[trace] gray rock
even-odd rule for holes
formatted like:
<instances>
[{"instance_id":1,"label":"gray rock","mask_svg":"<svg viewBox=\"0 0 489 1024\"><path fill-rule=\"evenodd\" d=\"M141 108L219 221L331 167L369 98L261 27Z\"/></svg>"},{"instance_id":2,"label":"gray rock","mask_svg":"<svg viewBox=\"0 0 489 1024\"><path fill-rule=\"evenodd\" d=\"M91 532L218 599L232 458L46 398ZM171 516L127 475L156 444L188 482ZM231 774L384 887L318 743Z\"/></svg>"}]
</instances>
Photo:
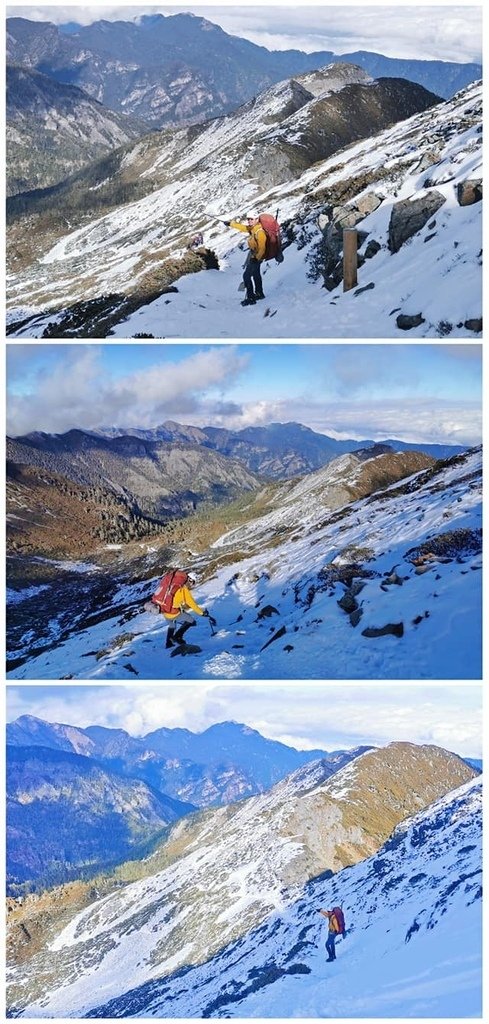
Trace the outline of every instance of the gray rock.
<instances>
[{"instance_id":1,"label":"gray rock","mask_svg":"<svg viewBox=\"0 0 489 1024\"><path fill-rule=\"evenodd\" d=\"M476 333L482 333L482 318L472 318L465 321L464 326L466 329L472 331Z\"/></svg>"},{"instance_id":2,"label":"gray rock","mask_svg":"<svg viewBox=\"0 0 489 1024\"><path fill-rule=\"evenodd\" d=\"M404 629L403 622L394 624L390 623L380 628L370 627L362 631L362 635L369 638L376 638L385 635L393 635L399 638L403 637Z\"/></svg>"},{"instance_id":3,"label":"gray rock","mask_svg":"<svg viewBox=\"0 0 489 1024\"><path fill-rule=\"evenodd\" d=\"M468 179L459 183L457 187L457 200L459 205L463 207L464 206L472 205L482 200L482 179Z\"/></svg>"},{"instance_id":4,"label":"gray rock","mask_svg":"<svg viewBox=\"0 0 489 1024\"><path fill-rule=\"evenodd\" d=\"M393 253L398 252L402 245L422 229L445 202L445 196L433 189L425 195L413 200L407 199L394 204L391 214L389 226L388 248Z\"/></svg>"},{"instance_id":5,"label":"gray rock","mask_svg":"<svg viewBox=\"0 0 489 1024\"><path fill-rule=\"evenodd\" d=\"M363 610L359 607L352 612L351 611L350 618L350 622L353 627L357 626L363 614Z\"/></svg>"},{"instance_id":6,"label":"gray rock","mask_svg":"<svg viewBox=\"0 0 489 1024\"><path fill-rule=\"evenodd\" d=\"M384 200L384 196L378 196L375 192L370 192L357 200L355 205L358 211L364 216L366 216L378 209Z\"/></svg>"},{"instance_id":7,"label":"gray rock","mask_svg":"<svg viewBox=\"0 0 489 1024\"><path fill-rule=\"evenodd\" d=\"M439 150L428 150L422 157L416 169L417 171L421 172L434 165L438 163L441 155Z\"/></svg>"},{"instance_id":8,"label":"gray rock","mask_svg":"<svg viewBox=\"0 0 489 1024\"><path fill-rule=\"evenodd\" d=\"M361 219L357 211L353 207L343 206L333 207L332 220L335 227L341 229L354 227L359 219Z\"/></svg>"},{"instance_id":9,"label":"gray rock","mask_svg":"<svg viewBox=\"0 0 489 1024\"><path fill-rule=\"evenodd\" d=\"M382 247L381 247L380 243L373 239L368 242L366 247L364 255L365 259L369 259L376 255L380 251Z\"/></svg>"},{"instance_id":10,"label":"gray rock","mask_svg":"<svg viewBox=\"0 0 489 1024\"><path fill-rule=\"evenodd\" d=\"M340 608L346 612L349 613L356 611L358 607L358 603L353 596L350 591L346 591L342 598L337 602Z\"/></svg>"},{"instance_id":11,"label":"gray rock","mask_svg":"<svg viewBox=\"0 0 489 1024\"><path fill-rule=\"evenodd\" d=\"M279 611L273 606L269 604L265 606L259 613L257 617L258 620L265 618L270 618L273 614L278 615Z\"/></svg>"},{"instance_id":12,"label":"gray rock","mask_svg":"<svg viewBox=\"0 0 489 1024\"><path fill-rule=\"evenodd\" d=\"M421 313L410 316L411 315L400 314L396 319L396 323L399 329L407 331L424 323L425 321Z\"/></svg>"},{"instance_id":13,"label":"gray rock","mask_svg":"<svg viewBox=\"0 0 489 1024\"><path fill-rule=\"evenodd\" d=\"M262 651L275 641L285 635L287 631L285 626L282 626L259 650Z\"/></svg>"},{"instance_id":14,"label":"gray rock","mask_svg":"<svg viewBox=\"0 0 489 1024\"><path fill-rule=\"evenodd\" d=\"M372 290L375 286L374 282L370 282L370 283L364 286L359 288L354 291L354 296L357 296L368 290Z\"/></svg>"},{"instance_id":15,"label":"gray rock","mask_svg":"<svg viewBox=\"0 0 489 1024\"><path fill-rule=\"evenodd\" d=\"M394 572L387 577L384 582L387 584L392 585L402 585L402 581L400 577Z\"/></svg>"}]
</instances>

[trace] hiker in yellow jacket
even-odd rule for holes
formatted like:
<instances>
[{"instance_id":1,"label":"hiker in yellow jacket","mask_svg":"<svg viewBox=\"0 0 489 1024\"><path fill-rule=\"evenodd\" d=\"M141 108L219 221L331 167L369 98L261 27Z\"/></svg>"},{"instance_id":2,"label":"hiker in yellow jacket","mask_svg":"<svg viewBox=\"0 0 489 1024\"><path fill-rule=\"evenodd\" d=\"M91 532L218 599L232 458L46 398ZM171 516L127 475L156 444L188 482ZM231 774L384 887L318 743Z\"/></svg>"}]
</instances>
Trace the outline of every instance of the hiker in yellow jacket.
<instances>
[{"instance_id":1,"label":"hiker in yellow jacket","mask_svg":"<svg viewBox=\"0 0 489 1024\"><path fill-rule=\"evenodd\" d=\"M235 220L222 222L226 225L248 234L248 243L249 251L243 273L243 280L246 290L246 298L241 302L242 306L254 305L256 301L264 298L263 287L260 267L265 255L267 239L266 233L259 220L259 215L255 212L251 212L246 215L246 223Z\"/></svg>"},{"instance_id":2,"label":"hiker in yellow jacket","mask_svg":"<svg viewBox=\"0 0 489 1024\"><path fill-rule=\"evenodd\" d=\"M328 919L328 937L326 943L326 948L328 955L326 962L331 962L336 959L335 944L337 935L341 933L341 928L337 917L336 908L332 910L319 909L319 913Z\"/></svg>"},{"instance_id":3,"label":"hiker in yellow jacket","mask_svg":"<svg viewBox=\"0 0 489 1024\"><path fill-rule=\"evenodd\" d=\"M172 608L172 612L162 612L169 623L170 623L165 644L166 648L177 646L183 642L184 635L188 629L196 625L195 618L189 613L192 611L201 616L209 617L209 613L207 609L203 609L196 603L188 586L185 584L178 588L173 597ZM194 585L195 579L189 576L187 581L190 585Z\"/></svg>"}]
</instances>

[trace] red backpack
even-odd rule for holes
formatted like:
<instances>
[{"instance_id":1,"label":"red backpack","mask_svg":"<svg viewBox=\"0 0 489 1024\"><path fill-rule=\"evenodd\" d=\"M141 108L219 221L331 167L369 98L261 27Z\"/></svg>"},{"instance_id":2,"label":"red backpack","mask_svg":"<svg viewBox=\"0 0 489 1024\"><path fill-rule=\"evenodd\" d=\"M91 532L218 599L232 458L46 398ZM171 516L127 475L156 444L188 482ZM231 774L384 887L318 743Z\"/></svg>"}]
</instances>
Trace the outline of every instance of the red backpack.
<instances>
[{"instance_id":1,"label":"red backpack","mask_svg":"<svg viewBox=\"0 0 489 1024\"><path fill-rule=\"evenodd\" d=\"M153 603L158 604L162 613L170 613L177 610L173 608L173 600L176 593L179 588L185 585L188 579L188 573L182 570L172 570L166 573L161 580L156 591L151 599Z\"/></svg>"},{"instance_id":2,"label":"red backpack","mask_svg":"<svg viewBox=\"0 0 489 1024\"><path fill-rule=\"evenodd\" d=\"M276 218L269 214L263 214L259 216L259 221L266 235L266 244L264 260L274 259L279 263L283 261L282 245L280 227Z\"/></svg>"},{"instance_id":3,"label":"red backpack","mask_svg":"<svg viewBox=\"0 0 489 1024\"><path fill-rule=\"evenodd\" d=\"M333 925L338 935L344 935L345 931L345 922L343 912L341 907L334 907L333 910L334 918L332 918Z\"/></svg>"}]
</instances>

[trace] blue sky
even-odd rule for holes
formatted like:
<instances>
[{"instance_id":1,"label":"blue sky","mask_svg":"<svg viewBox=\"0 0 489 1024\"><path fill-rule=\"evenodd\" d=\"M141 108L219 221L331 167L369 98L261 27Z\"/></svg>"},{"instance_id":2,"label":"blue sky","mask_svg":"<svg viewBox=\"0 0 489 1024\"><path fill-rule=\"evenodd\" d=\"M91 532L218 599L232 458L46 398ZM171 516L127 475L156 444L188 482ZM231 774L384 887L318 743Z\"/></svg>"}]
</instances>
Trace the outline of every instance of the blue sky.
<instances>
[{"instance_id":1,"label":"blue sky","mask_svg":"<svg viewBox=\"0 0 489 1024\"><path fill-rule=\"evenodd\" d=\"M9 434L18 435L34 431L61 432L74 427L91 429L102 426L153 427L167 419L201 426L216 425L236 429L273 422L296 421L333 436L375 440L390 437L411 441L475 444L481 441L481 345L463 344L222 344L90 344L48 345L38 344L7 345L7 417Z\"/></svg>"},{"instance_id":2,"label":"blue sky","mask_svg":"<svg viewBox=\"0 0 489 1024\"><path fill-rule=\"evenodd\" d=\"M305 51L328 50L341 54L362 49L402 58L437 59L459 62L481 61L482 7L478 5L431 5L401 4L381 5L365 2L361 5L327 6L321 5L260 5L242 6L230 4L210 5L205 3L150 5L92 3L85 7L58 5L8 7L8 13L36 20L49 20L57 24L74 21L80 24L89 24L96 20L130 20L141 15L159 12L166 15L184 12L194 13L220 26L228 33L246 38L269 49L301 49Z\"/></svg>"},{"instance_id":3,"label":"blue sky","mask_svg":"<svg viewBox=\"0 0 489 1024\"><path fill-rule=\"evenodd\" d=\"M216 722L235 720L256 729L264 735L301 749L321 748L331 750L363 744L384 745L395 740L437 744L464 756L480 757L482 750L482 686L469 684L398 684L284 685L267 681L266 685L208 683L203 681L197 684L57 685L7 686L7 720L11 721L25 713L50 721L85 727L92 724L124 729L132 735L143 735L161 726L187 728L198 733Z\"/></svg>"}]
</instances>

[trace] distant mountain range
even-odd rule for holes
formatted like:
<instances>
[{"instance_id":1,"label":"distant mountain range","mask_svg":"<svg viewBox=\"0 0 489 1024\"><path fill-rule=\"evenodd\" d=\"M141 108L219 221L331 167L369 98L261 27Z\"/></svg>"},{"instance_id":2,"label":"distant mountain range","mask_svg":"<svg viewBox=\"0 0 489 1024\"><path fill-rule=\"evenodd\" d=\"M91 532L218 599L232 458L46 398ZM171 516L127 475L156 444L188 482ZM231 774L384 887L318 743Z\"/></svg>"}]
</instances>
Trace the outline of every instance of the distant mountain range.
<instances>
[{"instance_id":1,"label":"distant mountain range","mask_svg":"<svg viewBox=\"0 0 489 1024\"><path fill-rule=\"evenodd\" d=\"M151 787L144 780L124 778L99 761L63 750L47 749L43 746L9 746L7 778L7 811L9 844L8 867L8 883L10 891L38 885L49 886L75 878L89 877L129 857L145 856L148 842L162 833L168 824L196 808L191 804L173 799Z\"/></svg>"},{"instance_id":2,"label":"distant mountain range","mask_svg":"<svg viewBox=\"0 0 489 1024\"><path fill-rule=\"evenodd\" d=\"M248 726L234 722L224 722L210 727L201 733L194 733L186 729L161 728L139 738L132 737L124 730L95 726L84 728L47 722L30 715L25 715L7 725L7 742L9 746L39 747L68 752L110 765L112 770L144 779L152 785L176 798L201 806L228 802L266 790L286 775L301 766L318 759L326 759L336 771L366 748L357 748L353 751L328 752L321 749L302 751L264 737ZM219 791L215 783L212 790L208 773L211 768L229 773ZM199 775L207 778L207 792L197 792L201 782ZM238 784L232 789L233 775Z\"/></svg>"},{"instance_id":3,"label":"distant mountain range","mask_svg":"<svg viewBox=\"0 0 489 1024\"><path fill-rule=\"evenodd\" d=\"M436 459L443 459L467 450L467 446L447 444L433 444L422 442L408 442L390 438L375 441L371 439L336 439L295 422L271 423L265 426L249 427L236 431L212 426L198 427L168 421L152 429L130 428L103 428L95 433L105 437L134 436L149 441L198 444L243 462L250 471L272 479L287 479L314 471L342 454L372 448L397 451L420 451ZM25 440L32 439L33 443L49 444L48 435L29 435Z\"/></svg>"},{"instance_id":4,"label":"distant mountain range","mask_svg":"<svg viewBox=\"0 0 489 1024\"><path fill-rule=\"evenodd\" d=\"M96 726L85 728L48 722L26 714L7 726L8 768L7 774L9 855L8 880L10 892L21 891L24 886L54 885L78 877L92 877L129 857L141 857L167 825L199 808L226 804L265 791L298 767L319 761L325 779L370 748L364 747L330 753L323 750L300 751L263 737L257 731L233 722L220 723L198 734L182 729L162 728L136 739L123 730Z\"/></svg>"},{"instance_id":5,"label":"distant mountain range","mask_svg":"<svg viewBox=\"0 0 489 1024\"><path fill-rule=\"evenodd\" d=\"M363 51L337 55L328 50L308 54L297 50L272 51L225 32L218 26L198 16L188 14L158 15L142 16L138 21L99 21L87 26L71 24L67 27L15 17L7 19L7 60L39 71L62 84L76 85L110 109L148 120L158 127L171 124L190 124L227 113L276 82L336 62L357 64L373 77L399 77L418 83L439 96L447 98L481 76L481 65L439 61L401 60Z\"/></svg>"},{"instance_id":6,"label":"distant mountain range","mask_svg":"<svg viewBox=\"0 0 489 1024\"><path fill-rule=\"evenodd\" d=\"M110 429L97 431L72 430L60 435L37 432L7 441L8 538L11 550L64 550L72 555L93 549L99 542L120 543L160 535L165 524L176 517L188 516L197 510L216 508L262 488L265 481L287 480L317 470L344 453L355 452L358 458L371 459L383 453L418 451L437 459L464 452L463 446L419 444L390 439L379 443L371 440L337 440L296 423L279 423L236 431L212 427L197 428L169 421L153 429ZM56 528L60 519L65 524L62 533ZM25 515L18 517L19 504Z\"/></svg>"}]
</instances>

